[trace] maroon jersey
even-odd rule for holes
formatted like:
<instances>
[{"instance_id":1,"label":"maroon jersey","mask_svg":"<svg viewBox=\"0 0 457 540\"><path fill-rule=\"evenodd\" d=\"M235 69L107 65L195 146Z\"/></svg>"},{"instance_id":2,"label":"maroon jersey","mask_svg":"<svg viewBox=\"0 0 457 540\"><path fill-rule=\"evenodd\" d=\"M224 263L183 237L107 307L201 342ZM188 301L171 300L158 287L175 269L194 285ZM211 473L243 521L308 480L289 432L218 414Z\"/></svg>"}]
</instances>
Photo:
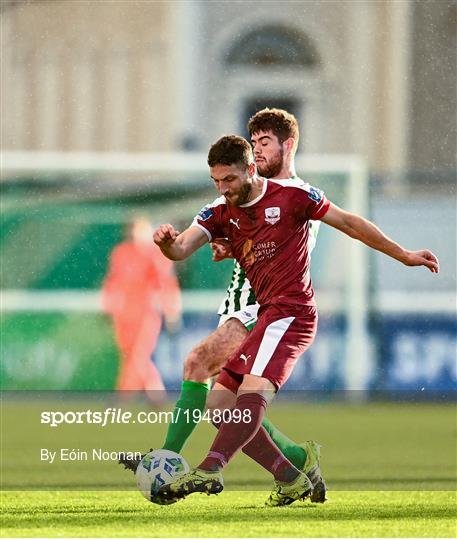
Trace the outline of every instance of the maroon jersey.
<instances>
[{"instance_id":1,"label":"maroon jersey","mask_svg":"<svg viewBox=\"0 0 457 540\"><path fill-rule=\"evenodd\" d=\"M263 179L262 193L255 199L241 206L234 206L227 203L224 197L217 198L211 205L204 207L191 224L200 228L207 234L209 239L224 237L229 239L234 256L245 271L260 304L275 303L287 303L306 305L314 305L314 295L310 275L310 259L308 247L309 227L309 220L320 220L328 210L330 203L319 189L297 180L271 180Z\"/></svg>"}]
</instances>

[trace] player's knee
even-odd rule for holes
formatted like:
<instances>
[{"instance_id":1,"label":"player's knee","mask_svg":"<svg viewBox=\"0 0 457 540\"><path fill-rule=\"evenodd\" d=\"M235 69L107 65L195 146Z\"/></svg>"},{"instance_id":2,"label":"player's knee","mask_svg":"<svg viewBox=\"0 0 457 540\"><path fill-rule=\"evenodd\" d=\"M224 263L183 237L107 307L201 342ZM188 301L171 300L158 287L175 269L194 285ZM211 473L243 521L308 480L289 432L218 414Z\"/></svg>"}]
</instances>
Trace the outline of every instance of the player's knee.
<instances>
[{"instance_id":1,"label":"player's knee","mask_svg":"<svg viewBox=\"0 0 457 540\"><path fill-rule=\"evenodd\" d=\"M184 364L184 379L199 382L206 382L206 380L212 376L209 368L208 349L203 345L199 345L194 349L193 349L187 357Z\"/></svg>"},{"instance_id":2,"label":"player's knee","mask_svg":"<svg viewBox=\"0 0 457 540\"><path fill-rule=\"evenodd\" d=\"M214 414L218 415L223 411L227 410L231 410L233 407L230 406L230 403L223 399L217 399L213 400L208 401L206 410L209 415L209 418L213 418Z\"/></svg>"},{"instance_id":3,"label":"player's knee","mask_svg":"<svg viewBox=\"0 0 457 540\"><path fill-rule=\"evenodd\" d=\"M207 408L211 413L216 410L219 411L227 409L231 409L234 407L236 400L236 394L235 394L226 388L217 383L216 383L213 388L208 397L207 404Z\"/></svg>"}]
</instances>

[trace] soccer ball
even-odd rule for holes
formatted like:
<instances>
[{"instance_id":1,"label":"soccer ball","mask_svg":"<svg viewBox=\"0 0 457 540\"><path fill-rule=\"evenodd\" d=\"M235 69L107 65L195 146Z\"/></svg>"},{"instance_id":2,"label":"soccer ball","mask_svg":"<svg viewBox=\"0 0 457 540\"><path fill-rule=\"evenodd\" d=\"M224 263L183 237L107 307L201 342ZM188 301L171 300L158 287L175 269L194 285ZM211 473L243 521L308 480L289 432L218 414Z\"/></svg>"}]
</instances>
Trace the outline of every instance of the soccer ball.
<instances>
[{"instance_id":1,"label":"soccer ball","mask_svg":"<svg viewBox=\"0 0 457 540\"><path fill-rule=\"evenodd\" d=\"M159 489L162 485L170 483L183 474L189 472L189 466L182 456L170 450L159 449L147 453L141 460L135 473L137 486L140 491L145 498L150 501L157 504L171 504L176 501L171 500L165 501L157 496Z\"/></svg>"}]
</instances>

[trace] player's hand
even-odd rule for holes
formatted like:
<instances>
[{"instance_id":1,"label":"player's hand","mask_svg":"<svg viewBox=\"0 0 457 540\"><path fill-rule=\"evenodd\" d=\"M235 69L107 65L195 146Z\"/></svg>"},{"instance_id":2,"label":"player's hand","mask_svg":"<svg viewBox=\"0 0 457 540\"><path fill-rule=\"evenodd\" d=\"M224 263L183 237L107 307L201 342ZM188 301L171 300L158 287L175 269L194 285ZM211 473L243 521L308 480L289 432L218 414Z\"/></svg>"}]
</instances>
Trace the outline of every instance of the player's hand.
<instances>
[{"instance_id":1,"label":"player's hand","mask_svg":"<svg viewBox=\"0 0 457 540\"><path fill-rule=\"evenodd\" d=\"M437 258L431 251L427 250L420 250L418 251L409 251L406 258L405 263L408 266L424 266L428 268L432 273L439 273L439 262Z\"/></svg>"},{"instance_id":2,"label":"player's hand","mask_svg":"<svg viewBox=\"0 0 457 540\"><path fill-rule=\"evenodd\" d=\"M233 258L233 254L232 251L231 246L228 240L224 238L218 238L211 242L210 244L213 254L212 260L216 262L229 258Z\"/></svg>"},{"instance_id":3,"label":"player's hand","mask_svg":"<svg viewBox=\"0 0 457 540\"><path fill-rule=\"evenodd\" d=\"M171 224L162 224L154 231L153 235L153 239L156 244L160 247L167 247L171 245L176 239L180 233L176 230L174 228Z\"/></svg>"}]
</instances>

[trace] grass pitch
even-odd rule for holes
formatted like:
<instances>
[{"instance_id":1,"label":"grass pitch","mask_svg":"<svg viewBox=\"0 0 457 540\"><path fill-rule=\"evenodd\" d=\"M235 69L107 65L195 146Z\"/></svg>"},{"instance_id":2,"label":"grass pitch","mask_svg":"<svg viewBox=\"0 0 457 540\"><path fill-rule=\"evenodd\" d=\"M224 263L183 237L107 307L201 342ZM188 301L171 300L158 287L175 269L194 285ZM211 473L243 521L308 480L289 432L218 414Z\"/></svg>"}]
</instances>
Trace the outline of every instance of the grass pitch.
<instances>
[{"instance_id":1,"label":"grass pitch","mask_svg":"<svg viewBox=\"0 0 457 540\"><path fill-rule=\"evenodd\" d=\"M328 502L323 505L296 503L286 508L264 508L264 503L272 484L270 475L255 465L244 455L237 456L229 465L225 474L226 489L219 497L196 494L174 505L162 507L147 502L135 488L133 475L112 462L94 463L41 464L38 459L40 446L53 447L65 446L86 448L102 446L109 449L142 450L161 444L166 426L132 426L112 429L80 426L42 427L37 420L43 404L12 401L2 407L2 506L1 537L457 537L456 458L456 404L346 403L277 403L269 412L270 419L296 442L314 438L323 444L322 468L330 489ZM183 453L192 466L200 462L214 436L213 427L200 424ZM86 402L70 403L68 396L62 401L70 409L77 410L87 406ZM56 407L46 403L46 410Z\"/></svg>"},{"instance_id":2,"label":"grass pitch","mask_svg":"<svg viewBox=\"0 0 457 540\"><path fill-rule=\"evenodd\" d=\"M3 500L2 537L13 537L279 537L454 537L456 533L456 498L454 492L369 492L341 492L333 492L329 501L322 506L309 503L297 503L287 508L264 508L263 504L268 492L225 492L217 497L195 494L183 501L168 507L153 505L134 492L54 492L10 493Z\"/></svg>"}]
</instances>

